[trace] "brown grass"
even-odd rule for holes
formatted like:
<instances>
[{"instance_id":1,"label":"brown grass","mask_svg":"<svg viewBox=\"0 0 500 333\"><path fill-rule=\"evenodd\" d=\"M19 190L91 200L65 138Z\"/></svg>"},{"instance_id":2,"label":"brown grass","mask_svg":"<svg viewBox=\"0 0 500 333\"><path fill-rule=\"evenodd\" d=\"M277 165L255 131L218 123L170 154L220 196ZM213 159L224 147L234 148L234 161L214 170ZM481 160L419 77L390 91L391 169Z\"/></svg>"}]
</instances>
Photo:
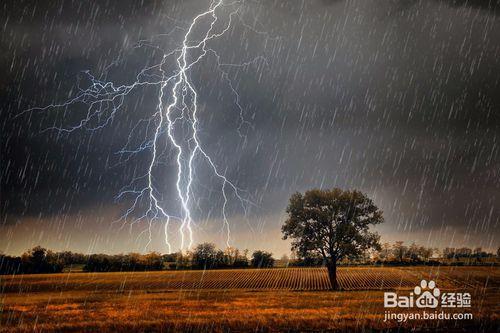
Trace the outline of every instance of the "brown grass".
<instances>
[{"instance_id":1,"label":"brown grass","mask_svg":"<svg viewBox=\"0 0 500 333\"><path fill-rule=\"evenodd\" d=\"M201 272L163 272L39 275L12 277L1 277L0 284L3 291L0 300L0 331L94 331L98 332L161 331L241 331L340 330L347 331L373 329L377 330L422 327L429 329L483 331L487 332L498 327L500 272L499 268L469 267L364 268L340 268L339 273L344 288L363 288L367 286L370 290L356 290L336 292L308 291L302 289L322 289L325 272L317 269L289 269L213 271L205 272L200 280ZM470 310L474 315L474 321L443 321L409 322L402 324L395 322L384 322L383 293L386 284L400 286L407 293L409 289L404 281L410 281L413 287L422 278L435 278L440 288L473 292L473 302ZM375 289L376 285L384 286L380 291ZM195 289L184 289L189 285ZM215 289L205 289L211 285ZM233 287L226 290L228 284Z\"/></svg>"}]
</instances>

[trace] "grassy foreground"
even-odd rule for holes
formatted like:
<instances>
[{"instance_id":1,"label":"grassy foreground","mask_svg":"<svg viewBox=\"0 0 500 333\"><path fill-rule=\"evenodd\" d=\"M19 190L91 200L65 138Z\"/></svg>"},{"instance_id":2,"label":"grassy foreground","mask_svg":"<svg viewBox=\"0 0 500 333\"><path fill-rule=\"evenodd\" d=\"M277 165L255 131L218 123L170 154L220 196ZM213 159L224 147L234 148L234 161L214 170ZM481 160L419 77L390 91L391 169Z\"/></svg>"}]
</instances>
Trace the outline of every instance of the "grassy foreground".
<instances>
[{"instance_id":1,"label":"grassy foreground","mask_svg":"<svg viewBox=\"0 0 500 333\"><path fill-rule=\"evenodd\" d=\"M470 292L472 296L472 307L466 310L474 315L474 320L444 320L410 321L399 323L395 320L384 321L383 292L390 289L370 290L350 290L338 292L259 288L205 289L202 284L193 289L172 288L166 288L171 285L160 282L175 279L170 272L144 273L66 274L10 277L1 277L0 283L2 290L0 305L0 332L33 331L37 332L62 331L128 332L133 331L278 331L329 330L352 331L413 329L437 331L493 332L498 330L500 305L500 268L463 267L447 268L413 267L400 269L402 276L413 276L416 285L421 277L432 277L442 281L445 291ZM379 276L384 278L386 268L343 268L345 276L357 278L362 281L380 270ZM238 270L240 279L250 278L256 270ZM193 279L200 272L188 272L183 274L182 280ZM408 294L412 288L401 286L390 290L400 290L402 294ZM217 271L213 278L230 276L229 272ZM312 272L302 268L301 274ZM292 276L298 271L289 270Z\"/></svg>"}]
</instances>

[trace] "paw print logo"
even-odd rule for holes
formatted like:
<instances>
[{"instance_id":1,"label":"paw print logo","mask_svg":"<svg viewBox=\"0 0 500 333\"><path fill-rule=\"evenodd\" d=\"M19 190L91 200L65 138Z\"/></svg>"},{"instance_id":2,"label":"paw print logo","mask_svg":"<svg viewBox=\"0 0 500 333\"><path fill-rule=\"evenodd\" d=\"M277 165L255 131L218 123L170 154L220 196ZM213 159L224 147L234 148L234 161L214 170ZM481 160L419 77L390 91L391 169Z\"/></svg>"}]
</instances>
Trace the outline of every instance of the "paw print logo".
<instances>
[{"instance_id":1,"label":"paw print logo","mask_svg":"<svg viewBox=\"0 0 500 333\"><path fill-rule=\"evenodd\" d=\"M441 293L439 289L436 286L435 282L431 280L431 281L422 280L419 286L414 287L414 294L418 297L415 302L417 307L422 308L436 308L439 303L439 297Z\"/></svg>"}]
</instances>

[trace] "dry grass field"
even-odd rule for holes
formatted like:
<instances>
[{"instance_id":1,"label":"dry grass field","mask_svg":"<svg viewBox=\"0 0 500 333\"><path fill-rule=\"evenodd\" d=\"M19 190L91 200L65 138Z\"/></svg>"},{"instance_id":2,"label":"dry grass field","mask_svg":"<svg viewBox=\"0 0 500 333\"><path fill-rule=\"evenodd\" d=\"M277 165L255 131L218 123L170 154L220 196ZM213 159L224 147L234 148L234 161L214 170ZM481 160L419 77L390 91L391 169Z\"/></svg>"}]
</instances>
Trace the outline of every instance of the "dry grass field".
<instances>
[{"instance_id":1,"label":"dry grass field","mask_svg":"<svg viewBox=\"0 0 500 333\"><path fill-rule=\"evenodd\" d=\"M165 331L279 331L328 330L351 331L412 329L416 328L443 331L497 331L499 326L500 301L500 269L489 267L345 267L339 269L339 280L342 291L330 292L326 271L321 268L299 268L196 271L117 273L71 273L44 275L0 276L0 332L30 331L41 332L56 331L92 331L96 332ZM384 323L383 291L397 290L407 294L422 278L435 280L440 290L472 293L472 306L468 310L475 318L467 321L442 320L397 322L393 320Z\"/></svg>"}]
</instances>

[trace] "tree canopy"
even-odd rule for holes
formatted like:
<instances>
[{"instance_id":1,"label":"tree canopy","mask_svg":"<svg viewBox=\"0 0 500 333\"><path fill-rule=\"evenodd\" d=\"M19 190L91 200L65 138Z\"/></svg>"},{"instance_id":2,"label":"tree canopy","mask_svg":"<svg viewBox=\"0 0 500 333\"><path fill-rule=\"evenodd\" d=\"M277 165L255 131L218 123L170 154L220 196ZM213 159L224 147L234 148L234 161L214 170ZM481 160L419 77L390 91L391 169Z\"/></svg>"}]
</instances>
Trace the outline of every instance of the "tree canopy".
<instances>
[{"instance_id":1,"label":"tree canopy","mask_svg":"<svg viewBox=\"0 0 500 333\"><path fill-rule=\"evenodd\" d=\"M313 189L308 191L304 194L296 193L291 196L287 210L288 218L282 227L283 239L292 239L292 250L297 251L299 255L305 256L312 255L321 255L326 262L334 290L336 287L336 263L346 257L358 256L370 249L380 249L378 234L369 230L370 226L378 224L383 222L382 211L377 208L371 199L358 190L346 191L336 188L330 190Z\"/></svg>"}]
</instances>

